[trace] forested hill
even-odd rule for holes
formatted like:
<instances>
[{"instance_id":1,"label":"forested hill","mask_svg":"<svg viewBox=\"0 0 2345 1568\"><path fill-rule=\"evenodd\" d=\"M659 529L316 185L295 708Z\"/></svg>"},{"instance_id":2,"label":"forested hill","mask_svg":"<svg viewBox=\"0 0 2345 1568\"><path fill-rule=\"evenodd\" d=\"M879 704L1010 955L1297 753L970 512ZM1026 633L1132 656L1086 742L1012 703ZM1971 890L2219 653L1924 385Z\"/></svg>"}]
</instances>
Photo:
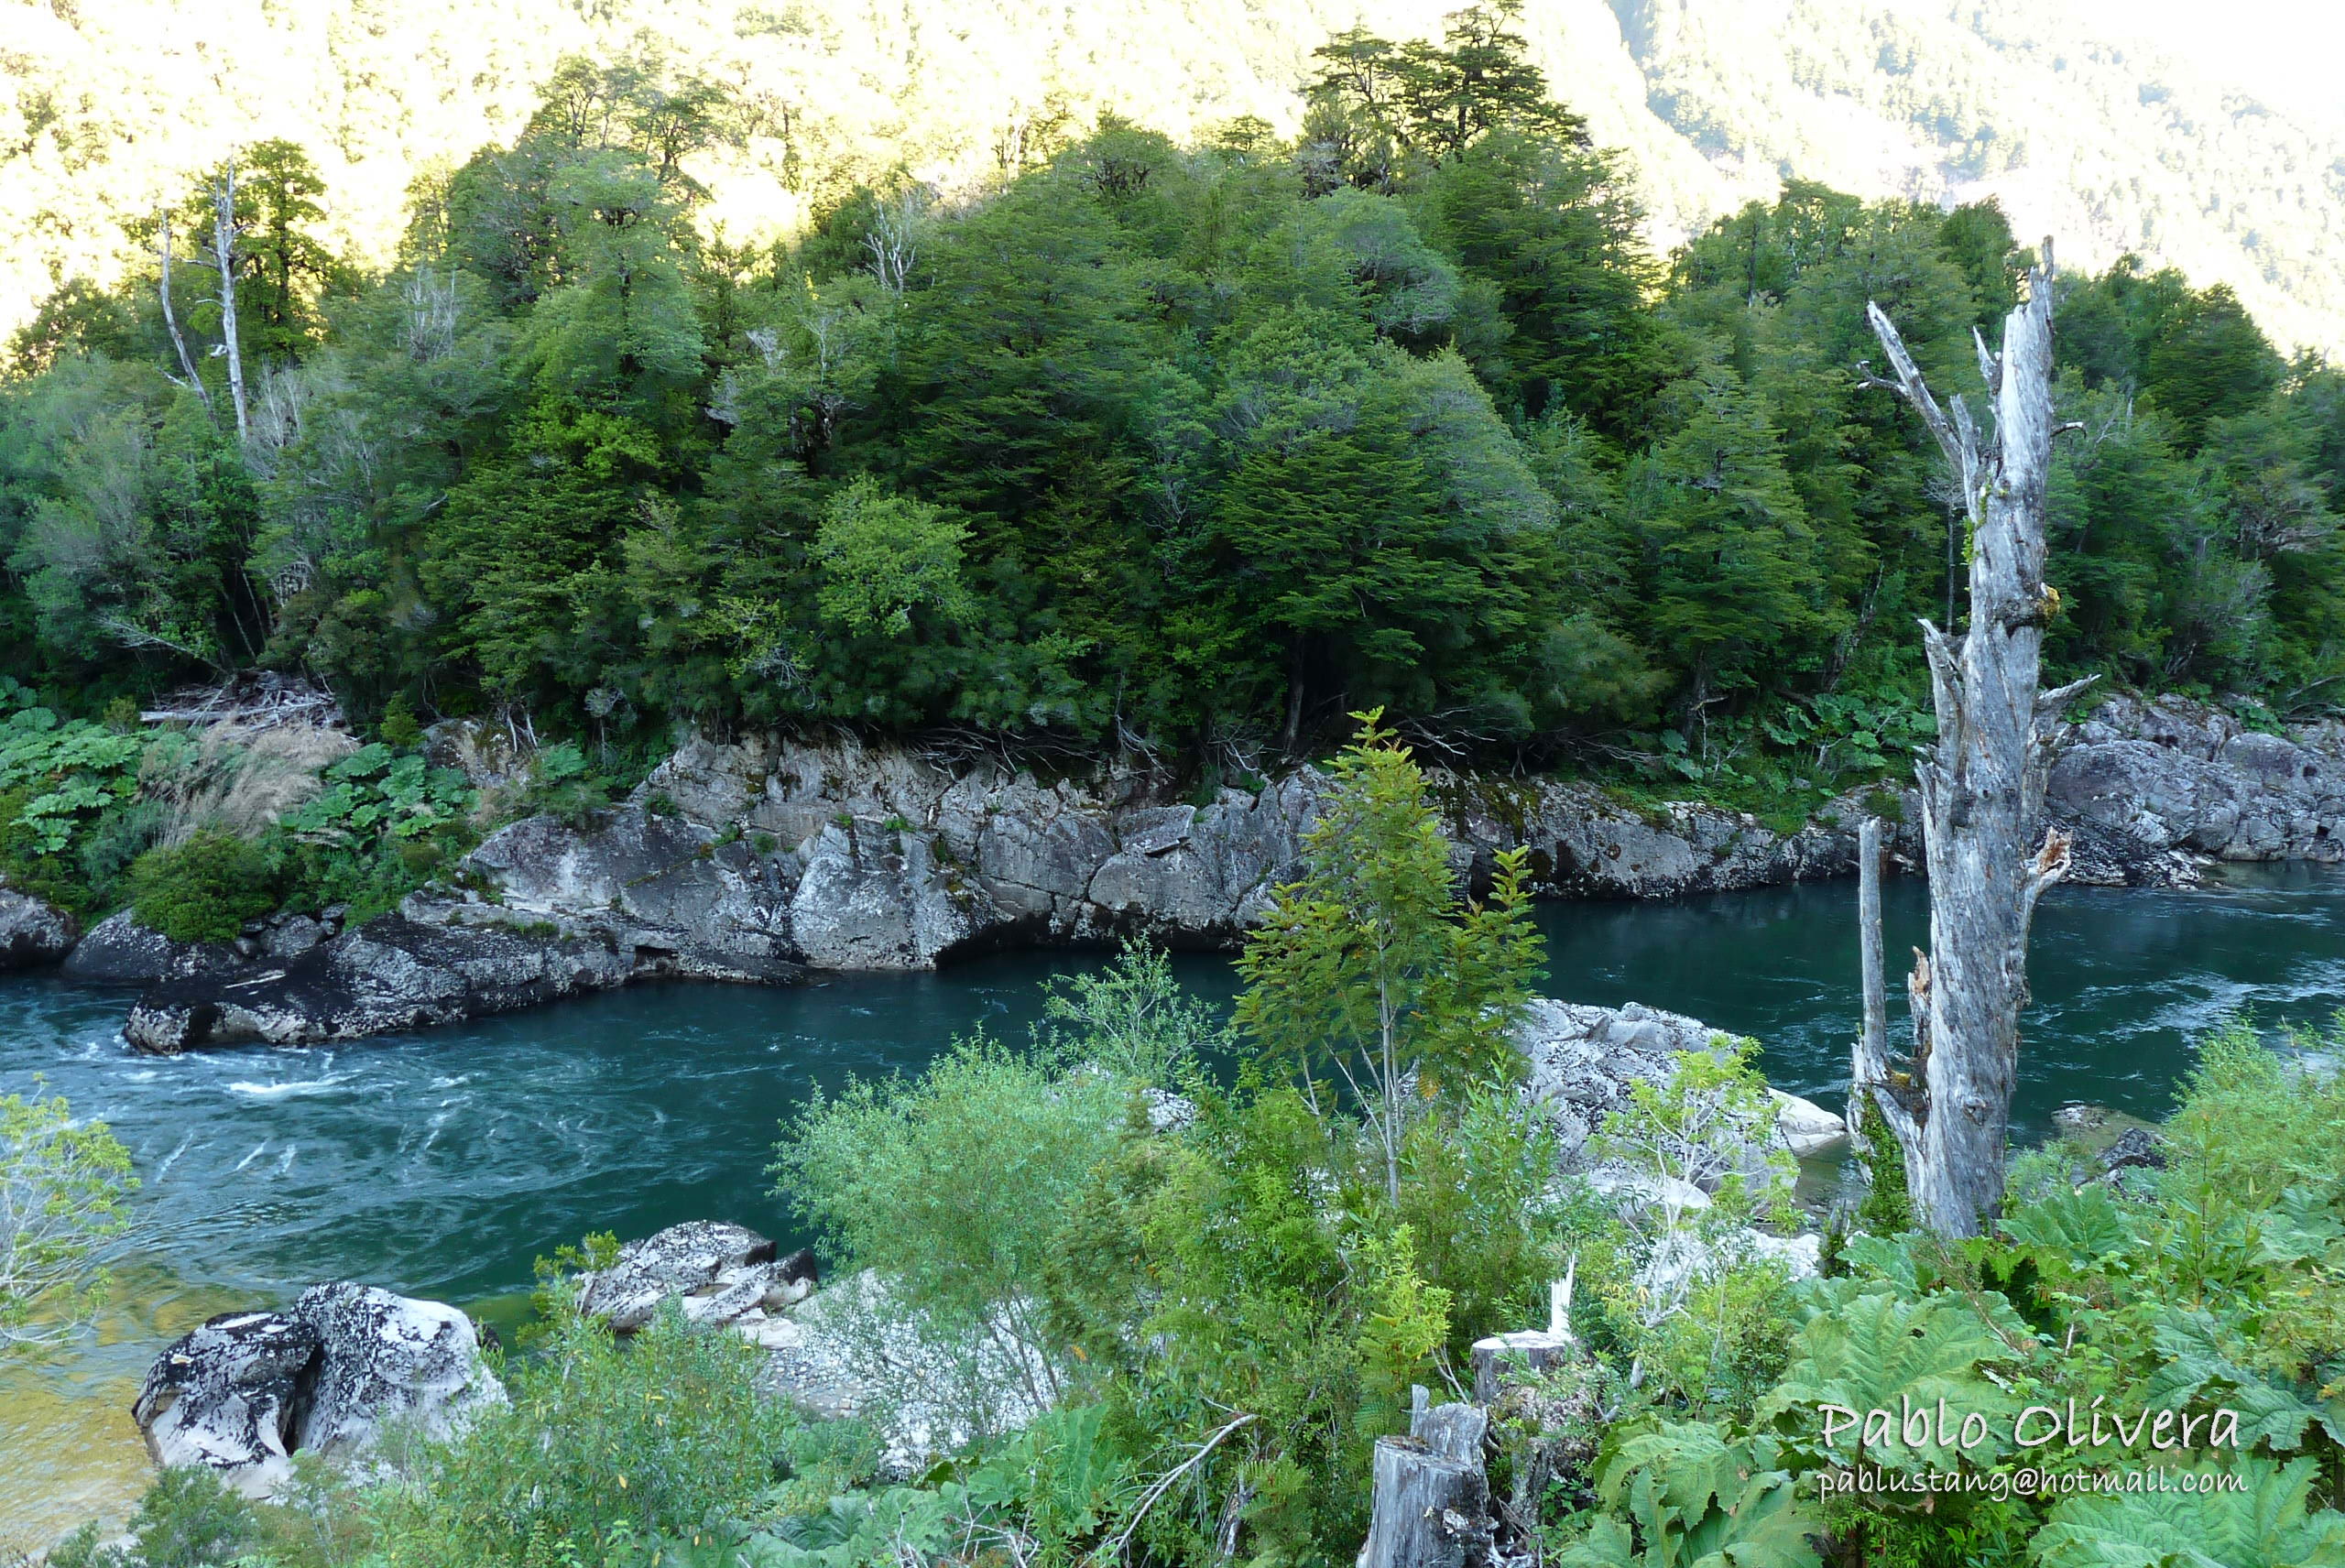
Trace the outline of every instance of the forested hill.
<instances>
[{"instance_id":1,"label":"forested hill","mask_svg":"<svg viewBox=\"0 0 2345 1568\"><path fill-rule=\"evenodd\" d=\"M704 78L722 87L736 117L692 169L710 192L696 221L741 243L790 233L838 188L900 167L947 190L967 188L1106 109L1186 141L1240 114L1293 132L1312 49L1356 21L1391 38L1434 37L1446 0L1091 0L1067 6L991 0L461 0L419 6L365 0L0 0L0 334L13 329L53 285L75 275L110 283L136 249L122 229L237 145L279 136L304 147L322 176L324 243L366 266L393 259L410 184L519 133L558 60L576 52ZM1543 0L1521 20L1531 57L1603 146L1622 149L1655 248L1664 250L1790 176L1868 196L1910 195L1945 202L1998 196L2022 234L2060 234L2073 261L2100 267L2127 251L2233 289L2282 345L2345 346L2345 113L2308 122L2188 61L2154 56L2047 0Z\"/></svg>"},{"instance_id":2,"label":"forested hill","mask_svg":"<svg viewBox=\"0 0 2345 1568\"><path fill-rule=\"evenodd\" d=\"M327 682L361 727L411 746L420 719L490 713L581 742L615 771L702 729L828 723L1160 757L1206 788L1322 748L1368 706L1447 757L1576 766L1791 809L1887 773L1929 727L1914 617L1961 618L1962 539L1940 461L1907 409L1860 379L1868 299L1881 300L1942 390L1977 385L1972 331L1999 332L2028 258L1994 205L1861 200L1806 182L1722 218L1666 260L1642 243L1633 180L1540 72L1502 5L1461 10L1434 43L1347 29L1311 53L1309 114L1295 136L1245 119L1182 141L1115 119L1031 134L990 190L955 196L900 173L829 181L799 242L755 247L709 236L722 195L695 170L738 138L743 100L725 83L645 62L563 61L517 133L415 188L391 263L367 270L335 255L310 149L283 138L247 144L167 209L176 244L112 289L69 283L13 341L0 391L0 667L10 677L0 789L103 807L109 795L60 793L49 708L122 713L173 685L268 666ZM2335 712L2345 686L2345 372L2279 353L2231 293L2129 263L2062 277L2057 397L2076 423L2052 477L2053 664L2139 686L2224 694L2268 719ZM0 840L62 855L73 834L0 792Z\"/></svg>"}]
</instances>

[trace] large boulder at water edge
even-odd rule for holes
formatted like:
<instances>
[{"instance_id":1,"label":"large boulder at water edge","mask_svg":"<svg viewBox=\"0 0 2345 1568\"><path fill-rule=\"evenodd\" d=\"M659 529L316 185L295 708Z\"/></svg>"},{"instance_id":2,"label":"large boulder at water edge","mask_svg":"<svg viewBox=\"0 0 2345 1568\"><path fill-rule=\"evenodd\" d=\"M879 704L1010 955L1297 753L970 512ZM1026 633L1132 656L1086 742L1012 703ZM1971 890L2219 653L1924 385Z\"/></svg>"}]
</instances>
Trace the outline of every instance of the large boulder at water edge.
<instances>
[{"instance_id":1,"label":"large boulder at water edge","mask_svg":"<svg viewBox=\"0 0 2345 1568\"><path fill-rule=\"evenodd\" d=\"M125 1038L135 1049L160 1054L234 1043L304 1044L455 1022L624 985L635 975L635 959L597 940L576 938L558 931L530 931L495 928L458 931L387 914L279 964L254 964L239 975L167 981L141 995L125 1025Z\"/></svg>"},{"instance_id":2,"label":"large boulder at water edge","mask_svg":"<svg viewBox=\"0 0 2345 1568\"><path fill-rule=\"evenodd\" d=\"M258 1311L217 1315L169 1345L150 1369L132 1410L154 1461L162 1467L203 1465L221 1471L241 1489L258 1496L288 1476L302 1384L318 1355L321 1339L314 1326L283 1314Z\"/></svg>"},{"instance_id":3,"label":"large boulder at water edge","mask_svg":"<svg viewBox=\"0 0 2345 1568\"><path fill-rule=\"evenodd\" d=\"M63 970L68 978L108 984L146 984L226 975L242 967L245 960L232 944L179 942L140 923L132 910L125 909L106 918L83 936L66 957Z\"/></svg>"},{"instance_id":4,"label":"large boulder at water edge","mask_svg":"<svg viewBox=\"0 0 2345 1568\"><path fill-rule=\"evenodd\" d=\"M1565 1164L1581 1164L1587 1143L1610 1113L1626 1109L1635 1083L1665 1083L1681 1053L1714 1050L1727 1036L1696 1019L1633 1003L1616 1008L1533 997L1514 1041L1527 1061L1526 1091L1554 1127ZM1820 1152L1848 1136L1844 1118L1796 1095L1771 1090L1777 1105L1776 1147L1798 1156Z\"/></svg>"},{"instance_id":5,"label":"large boulder at water edge","mask_svg":"<svg viewBox=\"0 0 2345 1568\"><path fill-rule=\"evenodd\" d=\"M677 1300L688 1322L751 1328L813 1292L818 1279L813 1254L803 1250L778 1259L775 1242L744 1226L722 1222L696 1221L676 1225L626 1245L611 1268L584 1275L580 1283L580 1311L604 1321L616 1333L631 1333L648 1324L666 1301Z\"/></svg>"},{"instance_id":6,"label":"large boulder at water edge","mask_svg":"<svg viewBox=\"0 0 2345 1568\"><path fill-rule=\"evenodd\" d=\"M312 1286L300 1297L290 1313L319 1336L319 1356L298 1418L296 1447L332 1454L362 1448L373 1441L383 1421L409 1417L442 1436L468 1411L505 1399L500 1382L481 1364L478 1331L464 1312L442 1303L406 1298L377 1287L341 1282Z\"/></svg>"},{"instance_id":7,"label":"large boulder at water edge","mask_svg":"<svg viewBox=\"0 0 2345 1568\"><path fill-rule=\"evenodd\" d=\"M0 886L0 970L12 970L54 963L65 957L79 932L73 917L38 898Z\"/></svg>"},{"instance_id":8,"label":"large boulder at water edge","mask_svg":"<svg viewBox=\"0 0 2345 1568\"><path fill-rule=\"evenodd\" d=\"M503 1387L481 1362L477 1330L457 1309L355 1283L312 1286L288 1312L234 1312L216 1316L169 1345L152 1366L132 1410L158 1466L207 1465L248 1496L265 1496L289 1476L290 1454L302 1450L347 1454L371 1444L385 1421L405 1417L443 1435L470 1410L505 1399Z\"/></svg>"}]
</instances>

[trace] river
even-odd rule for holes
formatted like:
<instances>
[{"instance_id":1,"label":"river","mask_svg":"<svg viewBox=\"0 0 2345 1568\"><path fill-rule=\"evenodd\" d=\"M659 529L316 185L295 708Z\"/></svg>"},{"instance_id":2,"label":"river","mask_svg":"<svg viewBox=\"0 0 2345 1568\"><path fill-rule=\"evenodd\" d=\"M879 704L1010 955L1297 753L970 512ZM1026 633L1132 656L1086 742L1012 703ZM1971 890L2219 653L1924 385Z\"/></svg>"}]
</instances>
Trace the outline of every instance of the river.
<instances>
[{"instance_id":1,"label":"river","mask_svg":"<svg viewBox=\"0 0 2345 1568\"><path fill-rule=\"evenodd\" d=\"M125 1409L159 1345L213 1312L282 1301L309 1281L352 1277L512 1319L536 1256L594 1229L632 1237L687 1217L731 1218L794 1240L792 1219L762 1174L779 1123L815 1084L834 1088L850 1074L916 1069L957 1033L977 1027L1022 1039L1045 976L1101 960L1065 952L996 955L931 975L835 977L791 989L652 985L442 1031L289 1051L254 1048L163 1060L134 1056L118 1040L125 995L36 976L0 980L0 1087L26 1090L34 1075L117 1129L142 1176L136 1236L116 1264L115 1301L93 1340L46 1362L0 1367L0 1542L41 1541L93 1511L120 1517L145 1480L145 1455ZM2323 868L2236 871L2220 887L2190 893L2056 888L2039 912L2016 1121L2022 1138L2041 1137L2060 1103L2080 1099L2153 1117L2165 1111L2195 1036L2230 1009L2252 1007L2261 1022L2324 1023L2345 1004L2345 876ZM1552 995L1609 1005L1641 999L1761 1040L1770 1081L1837 1106L1857 1017L1852 884L1825 884L1657 902L1543 904ZM1889 953L1901 955L1925 932L1925 889L1902 879L1886 887ZM1201 953L1177 961L1183 982L1220 1002L1235 988L1227 961Z\"/></svg>"}]
</instances>

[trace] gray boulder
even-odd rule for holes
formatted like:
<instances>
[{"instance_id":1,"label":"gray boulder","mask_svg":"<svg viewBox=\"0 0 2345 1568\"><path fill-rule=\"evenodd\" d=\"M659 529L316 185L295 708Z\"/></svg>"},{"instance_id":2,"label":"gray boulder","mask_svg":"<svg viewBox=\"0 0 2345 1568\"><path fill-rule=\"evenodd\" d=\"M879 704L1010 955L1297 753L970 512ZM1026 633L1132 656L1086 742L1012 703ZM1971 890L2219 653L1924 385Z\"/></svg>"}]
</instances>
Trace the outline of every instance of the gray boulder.
<instances>
[{"instance_id":1,"label":"gray boulder","mask_svg":"<svg viewBox=\"0 0 2345 1568\"><path fill-rule=\"evenodd\" d=\"M258 1312L219 1314L171 1344L151 1367L131 1411L158 1467L203 1465L220 1471L246 1495L261 1496L289 1476L289 1454L296 1446L301 1393L322 1343L317 1327L292 1315Z\"/></svg>"},{"instance_id":2,"label":"gray boulder","mask_svg":"<svg viewBox=\"0 0 2345 1568\"><path fill-rule=\"evenodd\" d=\"M245 966L246 960L232 944L180 942L138 922L131 910L125 909L106 918L82 936L65 958L63 972L71 979L110 984L147 984L228 975Z\"/></svg>"},{"instance_id":3,"label":"gray boulder","mask_svg":"<svg viewBox=\"0 0 2345 1568\"><path fill-rule=\"evenodd\" d=\"M78 924L71 916L40 899L15 890L0 887L0 972L53 964L65 957L78 935Z\"/></svg>"},{"instance_id":4,"label":"gray boulder","mask_svg":"<svg viewBox=\"0 0 2345 1568\"><path fill-rule=\"evenodd\" d=\"M296 1424L295 1445L299 1450L344 1454L370 1445L386 1421L405 1417L436 1435L447 1435L472 1411L506 1399L502 1384L482 1363L478 1331L464 1312L442 1303L406 1298L377 1287L341 1282L312 1286L300 1296L289 1315L316 1333L320 1354Z\"/></svg>"},{"instance_id":5,"label":"gray boulder","mask_svg":"<svg viewBox=\"0 0 2345 1568\"><path fill-rule=\"evenodd\" d=\"M746 1227L724 1222L695 1221L676 1225L625 1245L611 1268L584 1275L580 1281L579 1310L605 1322L617 1334L632 1333L649 1323L665 1301L676 1300L690 1323L750 1327L807 1297L819 1280L812 1253L803 1250L778 1259L775 1242Z\"/></svg>"},{"instance_id":6,"label":"gray boulder","mask_svg":"<svg viewBox=\"0 0 2345 1568\"><path fill-rule=\"evenodd\" d=\"M1631 1087L1642 1081L1659 1084L1669 1078L1681 1053L1718 1050L1729 1037L1699 1020L1634 1003L1614 1008L1533 997L1514 1040L1526 1061L1525 1094L1547 1118L1557 1138L1559 1159L1569 1169L1583 1164L1588 1139L1600 1130L1608 1115L1628 1108ZM1798 1096L1771 1089L1777 1109L1773 1147L1798 1156L1821 1152L1848 1136L1844 1118Z\"/></svg>"},{"instance_id":7,"label":"gray boulder","mask_svg":"<svg viewBox=\"0 0 2345 1568\"><path fill-rule=\"evenodd\" d=\"M626 984L636 973L635 959L596 941L496 927L461 929L426 925L397 913L377 919L278 964L255 965L237 975L171 980L142 994L125 1024L125 1038L135 1049L161 1055L232 1043L304 1044L456 1022Z\"/></svg>"},{"instance_id":8,"label":"gray boulder","mask_svg":"<svg viewBox=\"0 0 2345 1568\"><path fill-rule=\"evenodd\" d=\"M246 1496L266 1497L290 1475L290 1454L304 1451L346 1455L372 1444L385 1421L404 1417L444 1435L472 1411L507 1397L497 1378L481 1363L478 1333L464 1314L452 1307L347 1282L311 1286L289 1311L219 1314L169 1345L152 1366L132 1410L152 1456L159 1466L208 1465Z\"/></svg>"}]
</instances>

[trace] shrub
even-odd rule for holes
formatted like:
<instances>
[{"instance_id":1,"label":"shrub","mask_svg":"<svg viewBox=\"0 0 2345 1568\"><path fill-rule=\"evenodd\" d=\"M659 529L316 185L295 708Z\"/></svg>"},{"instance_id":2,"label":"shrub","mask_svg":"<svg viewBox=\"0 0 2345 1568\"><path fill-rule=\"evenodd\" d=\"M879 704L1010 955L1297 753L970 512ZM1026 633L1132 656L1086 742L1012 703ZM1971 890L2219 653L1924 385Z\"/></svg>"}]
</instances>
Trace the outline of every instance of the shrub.
<instances>
[{"instance_id":1,"label":"shrub","mask_svg":"<svg viewBox=\"0 0 2345 1568\"><path fill-rule=\"evenodd\" d=\"M379 1560L389 1568L485 1568L574 1563L590 1568L641 1562L639 1542L649 1534L685 1534L736 1522L785 1474L791 1418L753 1389L760 1355L733 1334L689 1327L671 1307L625 1345L567 1307L561 1310L539 1355L509 1367L510 1404L485 1411L455 1440L387 1453L405 1480L376 1495Z\"/></svg>"},{"instance_id":2,"label":"shrub","mask_svg":"<svg viewBox=\"0 0 2345 1568\"><path fill-rule=\"evenodd\" d=\"M278 908L283 857L274 845L244 840L218 829L200 831L180 844L149 850L133 864L129 877L136 913L140 922L179 942L224 942L235 940L245 921L265 916Z\"/></svg>"},{"instance_id":3,"label":"shrub","mask_svg":"<svg viewBox=\"0 0 2345 1568\"><path fill-rule=\"evenodd\" d=\"M128 1152L104 1122L77 1120L65 1099L38 1094L31 1099L13 1094L0 1099L0 1353L16 1345L53 1343L89 1317L104 1296L104 1276L92 1265L99 1247L128 1227L125 1196L136 1186Z\"/></svg>"},{"instance_id":4,"label":"shrub","mask_svg":"<svg viewBox=\"0 0 2345 1568\"><path fill-rule=\"evenodd\" d=\"M406 694L395 691L388 700L378 730L379 736L384 744L400 750L411 749L420 745L423 738L423 730Z\"/></svg>"}]
</instances>

